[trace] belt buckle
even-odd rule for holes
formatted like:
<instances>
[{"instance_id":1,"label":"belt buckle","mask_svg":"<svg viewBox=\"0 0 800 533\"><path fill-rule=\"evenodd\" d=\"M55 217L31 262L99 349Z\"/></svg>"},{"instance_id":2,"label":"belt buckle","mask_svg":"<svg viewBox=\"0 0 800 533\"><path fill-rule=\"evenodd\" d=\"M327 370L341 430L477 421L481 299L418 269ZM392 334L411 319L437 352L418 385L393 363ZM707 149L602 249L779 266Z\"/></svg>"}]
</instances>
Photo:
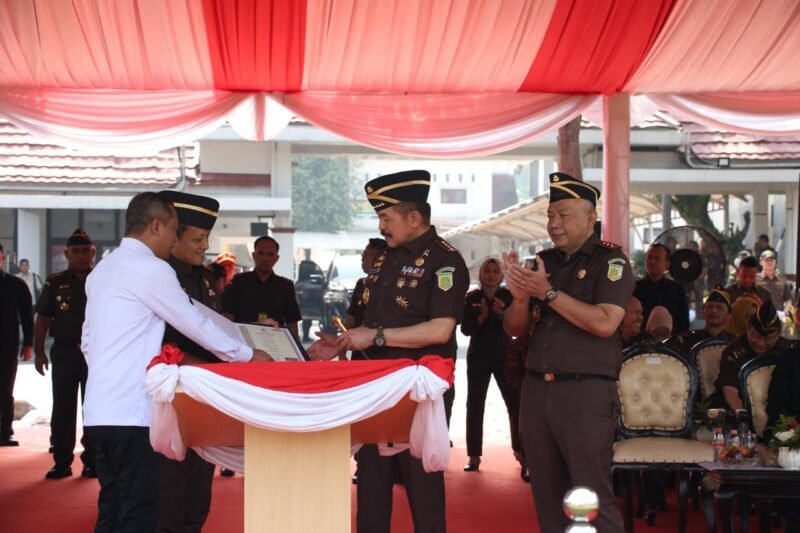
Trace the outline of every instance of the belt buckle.
<instances>
[{"instance_id":1,"label":"belt buckle","mask_svg":"<svg viewBox=\"0 0 800 533\"><path fill-rule=\"evenodd\" d=\"M544 381L549 383L555 381L555 377L554 373L546 372L547 373L543 373L543 377Z\"/></svg>"}]
</instances>

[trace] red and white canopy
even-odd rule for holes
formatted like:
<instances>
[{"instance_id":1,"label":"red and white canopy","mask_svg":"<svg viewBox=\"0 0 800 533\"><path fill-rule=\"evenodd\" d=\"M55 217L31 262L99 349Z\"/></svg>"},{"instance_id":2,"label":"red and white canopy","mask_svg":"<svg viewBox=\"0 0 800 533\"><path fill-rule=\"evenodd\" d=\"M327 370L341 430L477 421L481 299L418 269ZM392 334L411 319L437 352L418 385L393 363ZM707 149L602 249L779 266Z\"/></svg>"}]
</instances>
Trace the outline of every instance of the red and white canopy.
<instances>
[{"instance_id":1,"label":"red and white canopy","mask_svg":"<svg viewBox=\"0 0 800 533\"><path fill-rule=\"evenodd\" d=\"M422 156L459 157L507 150L571 119L601 96L619 92L644 95L659 106L701 122L742 131L800 133L800 4L795 0L388 0L377 2L350 0L168 0L161 2L141 0L0 0L0 113L22 127L75 146L87 145L120 148L161 148L197 137L227 119L244 137L258 139L276 135L293 114L363 144L390 151Z\"/></svg>"}]
</instances>

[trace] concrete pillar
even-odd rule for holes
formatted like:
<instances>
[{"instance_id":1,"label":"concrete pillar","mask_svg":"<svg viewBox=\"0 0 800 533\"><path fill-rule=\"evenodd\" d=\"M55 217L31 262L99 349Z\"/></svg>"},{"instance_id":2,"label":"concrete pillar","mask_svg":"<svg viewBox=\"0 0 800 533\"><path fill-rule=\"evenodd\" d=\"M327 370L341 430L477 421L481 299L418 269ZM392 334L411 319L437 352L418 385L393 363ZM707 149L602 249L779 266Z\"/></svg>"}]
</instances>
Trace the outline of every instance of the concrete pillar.
<instances>
[{"instance_id":1,"label":"concrete pillar","mask_svg":"<svg viewBox=\"0 0 800 533\"><path fill-rule=\"evenodd\" d=\"M753 207L752 228L753 244L757 241L759 235L764 234L771 235L769 223L769 196L767 186L759 183L754 186L753 195ZM769 239L771 243L774 244L773 239Z\"/></svg>"},{"instance_id":2,"label":"concrete pillar","mask_svg":"<svg viewBox=\"0 0 800 533\"><path fill-rule=\"evenodd\" d=\"M603 159L603 183L602 232L604 240L619 244L628 256L630 247L629 236L630 215L629 200L630 170L630 95L617 93L610 96L603 96Z\"/></svg>"},{"instance_id":3,"label":"concrete pillar","mask_svg":"<svg viewBox=\"0 0 800 533\"><path fill-rule=\"evenodd\" d=\"M18 256L17 260L25 258L29 260L31 268L31 272L35 272L44 279L48 273L45 272L46 262L46 210L42 209L18 209L17 237L18 247Z\"/></svg>"},{"instance_id":4,"label":"concrete pillar","mask_svg":"<svg viewBox=\"0 0 800 533\"><path fill-rule=\"evenodd\" d=\"M294 279L295 266L294 261L294 235L295 229L291 224L291 210L287 212L281 211L276 213L271 228L272 236L279 242L281 251L279 260L274 269L279 275ZM291 143L285 142L272 142L273 152L271 173L272 197L283 197L291 199L292 193L292 162Z\"/></svg>"},{"instance_id":5,"label":"concrete pillar","mask_svg":"<svg viewBox=\"0 0 800 533\"><path fill-rule=\"evenodd\" d=\"M796 187L791 185L787 185L785 195L786 195L785 204L785 224L786 232L784 238L784 246L781 255L784 273L793 274L797 274L797 245L798 227L797 208L798 210L797 199L798 191Z\"/></svg>"}]
</instances>

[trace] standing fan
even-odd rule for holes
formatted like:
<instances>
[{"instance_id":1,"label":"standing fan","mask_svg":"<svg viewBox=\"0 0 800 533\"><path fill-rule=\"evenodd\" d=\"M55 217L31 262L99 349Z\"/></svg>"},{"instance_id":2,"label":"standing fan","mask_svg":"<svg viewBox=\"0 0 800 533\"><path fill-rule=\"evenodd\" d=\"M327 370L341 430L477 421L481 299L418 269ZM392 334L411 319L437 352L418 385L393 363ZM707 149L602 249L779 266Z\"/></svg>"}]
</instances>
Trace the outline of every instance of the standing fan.
<instances>
[{"instance_id":1,"label":"standing fan","mask_svg":"<svg viewBox=\"0 0 800 533\"><path fill-rule=\"evenodd\" d=\"M727 279L727 263L723 249L718 240L708 231L699 227L686 225L674 227L661 233L653 242L667 246L672 252L669 272L671 277L682 285L686 291L688 304L699 315L702 308L704 293L719 285L725 286Z\"/></svg>"}]
</instances>

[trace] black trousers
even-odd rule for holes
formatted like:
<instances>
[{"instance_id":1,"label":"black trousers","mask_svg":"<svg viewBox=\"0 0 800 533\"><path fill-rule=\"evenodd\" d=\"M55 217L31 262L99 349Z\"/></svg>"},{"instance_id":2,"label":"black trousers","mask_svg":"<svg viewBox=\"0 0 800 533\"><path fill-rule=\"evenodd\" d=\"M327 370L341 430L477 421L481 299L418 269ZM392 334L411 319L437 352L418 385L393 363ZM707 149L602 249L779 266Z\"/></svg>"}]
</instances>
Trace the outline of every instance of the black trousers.
<instances>
[{"instance_id":1,"label":"black trousers","mask_svg":"<svg viewBox=\"0 0 800 533\"><path fill-rule=\"evenodd\" d=\"M211 503L213 478L216 466L207 462L191 449L187 449L186 458L182 461L173 461L158 453L159 477L159 515L156 531L160 533L199 533L208 517Z\"/></svg>"},{"instance_id":2,"label":"black trousers","mask_svg":"<svg viewBox=\"0 0 800 533\"><path fill-rule=\"evenodd\" d=\"M521 451L519 432L519 392L508 383L505 377L504 369L500 367L489 369L468 363L467 370L468 390L467 395L466 428L467 456L482 456L482 449L485 403L491 378L494 377L506 406L509 418L511 442L512 449L517 452Z\"/></svg>"},{"instance_id":3,"label":"black trousers","mask_svg":"<svg viewBox=\"0 0 800 533\"><path fill-rule=\"evenodd\" d=\"M612 381L593 380L547 383L528 374L523 381L520 419L522 440L531 477L531 488L542 533L555 533L563 531L570 524L562 509L562 500L567 491L576 486L585 486L595 490L599 499L599 515L593 523L599 533L623 533L623 523L613 492L611 480L611 468L612 452L619 402L616 383Z\"/></svg>"},{"instance_id":4,"label":"black trousers","mask_svg":"<svg viewBox=\"0 0 800 533\"><path fill-rule=\"evenodd\" d=\"M359 475L357 489L357 533L390 533L395 470L397 466L405 487L413 520L415 533L444 533L446 529L444 472L426 473L423 468L422 461L411 456L408 450L392 456L380 456L376 445L365 445L358 451Z\"/></svg>"},{"instance_id":5,"label":"black trousers","mask_svg":"<svg viewBox=\"0 0 800 533\"><path fill-rule=\"evenodd\" d=\"M76 437L76 427L79 392L82 404L85 391L87 376L87 366L83 355L79 347L75 344L61 344L57 343L52 346L50 354L51 358L53 401L53 405L51 421L51 440L54 450L54 460L56 465L60 467L69 467L73 462ZM84 465L91 468L95 467L95 451L85 435L80 439L85 451L81 455L81 459Z\"/></svg>"},{"instance_id":6,"label":"black trousers","mask_svg":"<svg viewBox=\"0 0 800 533\"><path fill-rule=\"evenodd\" d=\"M12 424L14 417L14 401L13 394L14 386L17 370L17 362L18 350L8 351L10 350L0 351L0 439L6 439L13 434Z\"/></svg>"},{"instance_id":7,"label":"black trousers","mask_svg":"<svg viewBox=\"0 0 800 533\"><path fill-rule=\"evenodd\" d=\"M149 428L134 426L86 426L85 433L96 449L96 468L100 485L100 491L98 501L98 517L94 533L151 533L155 530L158 513L158 454L152 450L149 439Z\"/></svg>"}]
</instances>

